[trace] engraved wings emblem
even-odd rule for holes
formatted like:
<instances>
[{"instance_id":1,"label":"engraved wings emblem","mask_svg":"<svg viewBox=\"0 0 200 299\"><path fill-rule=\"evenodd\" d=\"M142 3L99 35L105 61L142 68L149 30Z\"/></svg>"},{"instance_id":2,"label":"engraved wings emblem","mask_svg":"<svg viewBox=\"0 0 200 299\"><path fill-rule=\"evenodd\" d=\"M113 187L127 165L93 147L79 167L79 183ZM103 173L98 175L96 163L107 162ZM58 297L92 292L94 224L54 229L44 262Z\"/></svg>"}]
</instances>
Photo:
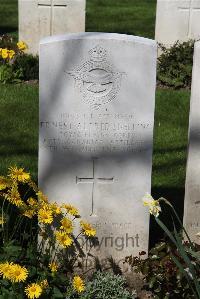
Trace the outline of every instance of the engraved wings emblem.
<instances>
[{"instance_id":1,"label":"engraved wings emblem","mask_svg":"<svg viewBox=\"0 0 200 299\"><path fill-rule=\"evenodd\" d=\"M112 101L116 98L120 90L121 85L121 81L123 73L116 71L112 65L108 63L107 58L107 51L99 45L89 51L90 59L77 68L73 71L66 71L67 74L73 77L75 81L75 85L79 90L82 93L84 101L89 104L92 109L99 109L103 105Z\"/></svg>"}]
</instances>

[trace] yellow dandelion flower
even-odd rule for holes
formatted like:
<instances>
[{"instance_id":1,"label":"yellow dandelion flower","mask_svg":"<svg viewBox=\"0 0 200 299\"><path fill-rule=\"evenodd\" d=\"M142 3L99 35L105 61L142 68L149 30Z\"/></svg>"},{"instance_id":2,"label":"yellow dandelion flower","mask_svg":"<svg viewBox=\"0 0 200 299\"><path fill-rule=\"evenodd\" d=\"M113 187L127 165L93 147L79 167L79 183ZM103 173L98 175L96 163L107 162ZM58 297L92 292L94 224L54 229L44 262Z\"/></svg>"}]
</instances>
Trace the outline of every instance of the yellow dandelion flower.
<instances>
[{"instance_id":1,"label":"yellow dandelion flower","mask_svg":"<svg viewBox=\"0 0 200 299\"><path fill-rule=\"evenodd\" d=\"M2 190L6 189L6 188L11 186L11 184L10 180L2 176L0 176L0 190Z\"/></svg>"},{"instance_id":2,"label":"yellow dandelion flower","mask_svg":"<svg viewBox=\"0 0 200 299\"><path fill-rule=\"evenodd\" d=\"M62 231L58 231L55 233L56 239L60 245L62 245L64 247L70 247L72 245L73 241L73 240L66 232Z\"/></svg>"},{"instance_id":3,"label":"yellow dandelion flower","mask_svg":"<svg viewBox=\"0 0 200 299\"><path fill-rule=\"evenodd\" d=\"M9 172L8 176L12 178L11 179L15 180L19 182L25 182L29 180L30 178L30 174L26 172L25 172L23 168L18 168L15 166L13 167L9 167Z\"/></svg>"},{"instance_id":4,"label":"yellow dandelion flower","mask_svg":"<svg viewBox=\"0 0 200 299\"><path fill-rule=\"evenodd\" d=\"M92 225L86 222L82 221L81 220L80 225L82 229L83 234L89 237L94 237L96 234L96 229L95 229L91 226Z\"/></svg>"},{"instance_id":5,"label":"yellow dandelion flower","mask_svg":"<svg viewBox=\"0 0 200 299\"><path fill-rule=\"evenodd\" d=\"M53 215L52 210L49 203L43 202L39 202L38 205L40 209L47 210L51 212Z\"/></svg>"},{"instance_id":6,"label":"yellow dandelion flower","mask_svg":"<svg viewBox=\"0 0 200 299\"><path fill-rule=\"evenodd\" d=\"M15 55L15 51L13 50L9 50L8 52L8 56L11 60Z\"/></svg>"},{"instance_id":7,"label":"yellow dandelion flower","mask_svg":"<svg viewBox=\"0 0 200 299\"><path fill-rule=\"evenodd\" d=\"M52 210L53 214L54 214L58 215L62 213L61 209L58 205L57 203L53 203L51 204L50 205L50 209Z\"/></svg>"},{"instance_id":8,"label":"yellow dandelion flower","mask_svg":"<svg viewBox=\"0 0 200 299\"><path fill-rule=\"evenodd\" d=\"M51 262L53 263L49 263L49 267L52 273L57 272L58 268L58 264L55 262Z\"/></svg>"},{"instance_id":9,"label":"yellow dandelion flower","mask_svg":"<svg viewBox=\"0 0 200 299\"><path fill-rule=\"evenodd\" d=\"M7 59L9 54L8 51L8 49L2 49L1 54L1 55L3 59Z\"/></svg>"},{"instance_id":10,"label":"yellow dandelion flower","mask_svg":"<svg viewBox=\"0 0 200 299\"><path fill-rule=\"evenodd\" d=\"M79 212L78 209L73 206L69 204L62 204L62 206L60 206L68 211L66 212L73 216L79 216Z\"/></svg>"},{"instance_id":11,"label":"yellow dandelion flower","mask_svg":"<svg viewBox=\"0 0 200 299\"><path fill-rule=\"evenodd\" d=\"M150 214L155 215L153 216L158 217L160 212L161 212L161 209L160 204L158 200L154 200L152 196L151 195L147 193L143 198L143 205L149 207L149 210Z\"/></svg>"},{"instance_id":12,"label":"yellow dandelion flower","mask_svg":"<svg viewBox=\"0 0 200 299\"><path fill-rule=\"evenodd\" d=\"M38 212L38 221L41 223L47 224L51 224L53 221L53 216L51 211L47 209L40 209Z\"/></svg>"},{"instance_id":13,"label":"yellow dandelion flower","mask_svg":"<svg viewBox=\"0 0 200 299\"><path fill-rule=\"evenodd\" d=\"M19 282L23 281L23 282L27 279L28 275L28 270L24 267L21 266L17 264L15 264L11 266L10 275L10 280L13 282Z\"/></svg>"},{"instance_id":14,"label":"yellow dandelion flower","mask_svg":"<svg viewBox=\"0 0 200 299\"><path fill-rule=\"evenodd\" d=\"M85 289L85 284L83 280L82 280L80 276L75 276L73 279L73 286L76 291L80 293L84 291Z\"/></svg>"},{"instance_id":15,"label":"yellow dandelion flower","mask_svg":"<svg viewBox=\"0 0 200 299\"><path fill-rule=\"evenodd\" d=\"M28 298L32 299L37 298L39 298L42 293L42 289L41 285L40 285L36 283L31 283L33 284L29 284L26 288L25 286L25 292Z\"/></svg>"},{"instance_id":16,"label":"yellow dandelion flower","mask_svg":"<svg viewBox=\"0 0 200 299\"><path fill-rule=\"evenodd\" d=\"M11 263L7 262L3 263L1 263L0 266L0 275L3 275L3 278L6 279L10 279L11 277L11 270L13 265L12 261Z\"/></svg>"},{"instance_id":17,"label":"yellow dandelion flower","mask_svg":"<svg viewBox=\"0 0 200 299\"><path fill-rule=\"evenodd\" d=\"M71 220L67 218L63 218L61 221L61 225L62 224L60 228L61 229L62 229L67 233L69 234L72 233L73 229L73 225Z\"/></svg>"},{"instance_id":18,"label":"yellow dandelion flower","mask_svg":"<svg viewBox=\"0 0 200 299\"><path fill-rule=\"evenodd\" d=\"M5 217L4 219L1 215L0 217L0 225L2 225L6 223Z\"/></svg>"},{"instance_id":19,"label":"yellow dandelion flower","mask_svg":"<svg viewBox=\"0 0 200 299\"><path fill-rule=\"evenodd\" d=\"M22 200L18 190L17 185L15 185L12 187L13 188L9 190L7 194L4 195L5 199L7 200L14 205L18 206L16 207L21 207L25 204L24 203Z\"/></svg>"},{"instance_id":20,"label":"yellow dandelion flower","mask_svg":"<svg viewBox=\"0 0 200 299\"><path fill-rule=\"evenodd\" d=\"M0 48L0 56L2 53L2 48Z\"/></svg>"},{"instance_id":21,"label":"yellow dandelion flower","mask_svg":"<svg viewBox=\"0 0 200 299\"><path fill-rule=\"evenodd\" d=\"M25 42L21 41L20 40L17 44L18 49L22 51L27 49L28 48Z\"/></svg>"}]
</instances>

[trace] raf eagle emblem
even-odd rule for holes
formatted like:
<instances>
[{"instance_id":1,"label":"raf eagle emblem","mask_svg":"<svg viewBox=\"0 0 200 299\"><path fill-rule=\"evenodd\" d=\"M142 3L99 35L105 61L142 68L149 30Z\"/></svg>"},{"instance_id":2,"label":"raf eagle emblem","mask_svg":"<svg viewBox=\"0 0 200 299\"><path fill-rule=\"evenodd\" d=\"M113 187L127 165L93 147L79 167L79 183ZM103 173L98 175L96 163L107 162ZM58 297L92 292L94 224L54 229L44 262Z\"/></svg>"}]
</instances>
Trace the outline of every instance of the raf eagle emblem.
<instances>
[{"instance_id":1,"label":"raf eagle emblem","mask_svg":"<svg viewBox=\"0 0 200 299\"><path fill-rule=\"evenodd\" d=\"M73 71L66 71L66 73L73 77L75 81L75 86L79 89L83 96L84 101L91 107L91 109L97 110L103 105L112 101L116 98L121 86L121 81L123 73L114 70L113 66L107 62L107 52L103 47L97 46L90 50L89 53L90 59L77 68Z\"/></svg>"}]
</instances>

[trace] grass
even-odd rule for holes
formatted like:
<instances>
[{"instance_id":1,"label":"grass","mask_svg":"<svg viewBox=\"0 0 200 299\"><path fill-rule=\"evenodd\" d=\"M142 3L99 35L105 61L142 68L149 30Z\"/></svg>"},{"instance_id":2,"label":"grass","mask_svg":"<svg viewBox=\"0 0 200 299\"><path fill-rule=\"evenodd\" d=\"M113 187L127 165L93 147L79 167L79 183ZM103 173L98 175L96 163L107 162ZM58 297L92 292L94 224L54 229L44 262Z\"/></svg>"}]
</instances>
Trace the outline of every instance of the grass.
<instances>
[{"instance_id":1,"label":"grass","mask_svg":"<svg viewBox=\"0 0 200 299\"><path fill-rule=\"evenodd\" d=\"M156 9L156 0L87 0L87 8L86 27L86 31L108 32L112 32L129 34L141 36L150 38L154 38Z\"/></svg>"},{"instance_id":2,"label":"grass","mask_svg":"<svg viewBox=\"0 0 200 299\"><path fill-rule=\"evenodd\" d=\"M172 202L180 217L182 218L183 214L185 185L186 161L187 152L188 134L189 110L190 96L190 92L185 90L176 91L176 90L158 89L156 95L155 123L154 130L153 164L152 175L152 194L154 198L164 197ZM157 224L155 220L151 219L150 232L150 247L159 240L163 236L163 232ZM169 216L169 211L162 213L161 217L164 222L168 224L168 228L172 223L171 219Z\"/></svg>"},{"instance_id":3,"label":"grass","mask_svg":"<svg viewBox=\"0 0 200 299\"><path fill-rule=\"evenodd\" d=\"M146 37L150 38L154 38L155 15L156 5L156 0L87 0L86 17L86 31L97 32L110 32L123 33L137 35ZM9 33L17 39L18 21L18 0L0 0L0 34Z\"/></svg>"},{"instance_id":4,"label":"grass","mask_svg":"<svg viewBox=\"0 0 200 299\"><path fill-rule=\"evenodd\" d=\"M185 176L186 150L187 144L188 116L189 106L189 91L161 90L157 90L156 99L155 124L154 139L153 174L153 179L152 184L154 189L167 188L183 188L184 184ZM0 85L0 113L1 125L0 138L1 142L0 149L0 154L2 158L0 166L0 173L5 174L7 167L11 164L15 163L22 165L33 173L34 177L37 178L37 159L38 137L38 85Z\"/></svg>"},{"instance_id":5,"label":"grass","mask_svg":"<svg viewBox=\"0 0 200 299\"><path fill-rule=\"evenodd\" d=\"M11 34L14 38L17 38L18 34L18 0L0 0L0 35L3 34L7 33Z\"/></svg>"},{"instance_id":6,"label":"grass","mask_svg":"<svg viewBox=\"0 0 200 299\"><path fill-rule=\"evenodd\" d=\"M153 187L159 188L163 186L167 188L171 187L173 188L177 187L179 188L183 186L185 181L185 173L186 153L188 138L189 105L190 92L183 90L176 91L174 90L160 90L157 91L156 103L155 118L154 141L153 176Z\"/></svg>"},{"instance_id":7,"label":"grass","mask_svg":"<svg viewBox=\"0 0 200 299\"><path fill-rule=\"evenodd\" d=\"M22 85L0 85L0 124L1 128L0 133L0 154L1 158L0 169L0 174L5 174L8 166L16 164L24 167L32 173L35 179L37 178L37 163L38 141L38 86Z\"/></svg>"}]
</instances>

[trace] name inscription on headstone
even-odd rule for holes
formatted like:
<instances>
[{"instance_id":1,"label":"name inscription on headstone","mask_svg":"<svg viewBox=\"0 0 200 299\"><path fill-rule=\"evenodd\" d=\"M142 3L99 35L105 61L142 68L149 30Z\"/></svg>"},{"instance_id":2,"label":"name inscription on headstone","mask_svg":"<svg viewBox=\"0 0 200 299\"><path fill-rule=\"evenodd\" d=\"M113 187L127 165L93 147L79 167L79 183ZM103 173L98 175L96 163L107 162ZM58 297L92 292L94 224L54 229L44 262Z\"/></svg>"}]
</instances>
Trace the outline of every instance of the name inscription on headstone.
<instances>
[{"instance_id":1,"label":"name inscription on headstone","mask_svg":"<svg viewBox=\"0 0 200 299\"><path fill-rule=\"evenodd\" d=\"M73 114L64 113L60 115L60 120L48 121L41 121L40 126L41 130L45 130L47 132L47 136L43 140L43 146L52 151L64 151L66 152L75 151L83 153L89 153L94 154L103 151L104 153L127 152L135 152L145 150L144 140L140 137L142 137L141 131L147 131L152 129L152 124L149 122L142 122L136 121L134 114L111 114L107 113ZM48 138L48 130L50 131L55 130L55 138Z\"/></svg>"},{"instance_id":2,"label":"name inscription on headstone","mask_svg":"<svg viewBox=\"0 0 200 299\"><path fill-rule=\"evenodd\" d=\"M156 45L154 41L136 37L115 34L87 33L54 37L46 39L41 43L40 62L40 132L39 155L39 185L43 192L49 196L50 200L65 201L71 203L79 208L81 216L96 227L99 245L96 249L96 253L101 260L111 255L117 262L130 254L138 255L140 251L148 251L149 216L142 204L142 197L146 192L150 192L151 186L152 147L153 135L155 87L156 77Z\"/></svg>"}]
</instances>

